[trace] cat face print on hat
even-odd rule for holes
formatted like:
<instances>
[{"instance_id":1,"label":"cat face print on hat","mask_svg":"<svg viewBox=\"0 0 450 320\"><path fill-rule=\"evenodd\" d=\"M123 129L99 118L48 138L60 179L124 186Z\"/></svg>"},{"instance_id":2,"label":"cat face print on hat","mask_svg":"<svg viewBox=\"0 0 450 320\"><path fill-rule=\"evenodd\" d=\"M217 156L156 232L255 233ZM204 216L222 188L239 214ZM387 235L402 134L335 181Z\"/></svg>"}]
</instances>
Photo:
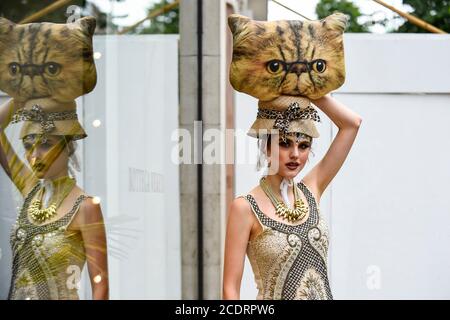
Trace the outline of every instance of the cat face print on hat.
<instances>
[{"instance_id":1,"label":"cat face print on hat","mask_svg":"<svg viewBox=\"0 0 450 320\"><path fill-rule=\"evenodd\" d=\"M270 101L282 96L300 96L312 99L317 99L340 87L345 81L345 70L343 40L343 35L347 22L347 16L341 13L335 13L319 21L255 21L241 15L233 14L227 19L233 35L233 57L230 70L230 81L234 89L248 94L262 101Z\"/></svg>"},{"instance_id":2,"label":"cat face print on hat","mask_svg":"<svg viewBox=\"0 0 450 320\"><path fill-rule=\"evenodd\" d=\"M88 93L94 89L97 79L96 68L94 63L92 39L96 26L96 20L92 17L82 18L72 23L64 24L44 23L16 24L0 16L0 89L18 101L24 102L30 99L48 98L62 102L69 102L84 94Z\"/></svg>"}]
</instances>

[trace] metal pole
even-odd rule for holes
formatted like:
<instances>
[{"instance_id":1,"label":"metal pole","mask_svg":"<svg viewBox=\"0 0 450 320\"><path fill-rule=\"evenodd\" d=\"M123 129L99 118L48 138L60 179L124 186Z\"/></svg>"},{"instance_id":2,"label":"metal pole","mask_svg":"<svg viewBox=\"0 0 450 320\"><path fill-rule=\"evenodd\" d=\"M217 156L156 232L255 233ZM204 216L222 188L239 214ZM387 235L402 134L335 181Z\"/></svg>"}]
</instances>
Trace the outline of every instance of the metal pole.
<instances>
[{"instance_id":1,"label":"metal pole","mask_svg":"<svg viewBox=\"0 0 450 320\"><path fill-rule=\"evenodd\" d=\"M375 2L395 12L401 16L417 26L433 33L446 34L448 33L426 22L425 21L410 14L402 11L380 0L372 0Z\"/></svg>"},{"instance_id":2,"label":"metal pole","mask_svg":"<svg viewBox=\"0 0 450 320\"><path fill-rule=\"evenodd\" d=\"M168 4L165 6L157 10L151 12L148 16L132 25L117 33L118 34L120 35L125 34L136 28L138 26L147 20L152 19L162 14L166 13L179 5L180 0L177 0L172 3Z\"/></svg>"},{"instance_id":3,"label":"metal pole","mask_svg":"<svg viewBox=\"0 0 450 320\"><path fill-rule=\"evenodd\" d=\"M63 6L68 4L74 0L57 0L52 4L37 12L20 21L19 23L22 24L30 23L36 21L46 15L55 11Z\"/></svg>"},{"instance_id":4,"label":"metal pole","mask_svg":"<svg viewBox=\"0 0 450 320\"><path fill-rule=\"evenodd\" d=\"M204 261L203 252L204 247L203 230L203 144L202 146L203 138L203 124L202 120L203 108L203 85L202 87L203 79L203 0L197 0L197 89L197 120L200 121L201 129L201 137L198 138L197 145L197 153L200 158L200 164L197 164L197 200L198 214L197 229L198 237L197 235L198 259L198 300L204 300L204 272L203 265Z\"/></svg>"},{"instance_id":5,"label":"metal pole","mask_svg":"<svg viewBox=\"0 0 450 320\"><path fill-rule=\"evenodd\" d=\"M311 19L307 17L296 11L295 11L289 7L275 0L271 0L271 1L280 6L300 16L307 20L311 20Z\"/></svg>"}]
</instances>

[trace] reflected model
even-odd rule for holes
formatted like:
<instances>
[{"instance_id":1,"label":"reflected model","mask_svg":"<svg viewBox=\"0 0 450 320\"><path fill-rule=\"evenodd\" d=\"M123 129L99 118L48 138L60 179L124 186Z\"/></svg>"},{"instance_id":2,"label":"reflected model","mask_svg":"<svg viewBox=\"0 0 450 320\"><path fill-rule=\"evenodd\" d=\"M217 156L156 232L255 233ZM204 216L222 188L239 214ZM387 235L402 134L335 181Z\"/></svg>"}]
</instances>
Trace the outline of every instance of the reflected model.
<instances>
[{"instance_id":1,"label":"reflected model","mask_svg":"<svg viewBox=\"0 0 450 320\"><path fill-rule=\"evenodd\" d=\"M41 299L79 299L78 290L81 284L83 268L87 265L93 299L107 299L109 295L106 234L102 212L98 198L89 196L77 184L75 171L80 171L79 162L76 156L76 141L88 137L77 118L75 98L92 90L96 82L96 74L92 51L92 38L96 24L95 19L87 17L70 24L37 23L24 25L17 25L0 17L0 48L2 53L0 60L0 89L10 95L12 99L0 107L0 163L24 199L23 204L11 232L12 264L12 275L9 298L30 300ZM5 131L11 122L21 124L20 137L24 151L24 157L17 154Z\"/></svg>"}]
</instances>

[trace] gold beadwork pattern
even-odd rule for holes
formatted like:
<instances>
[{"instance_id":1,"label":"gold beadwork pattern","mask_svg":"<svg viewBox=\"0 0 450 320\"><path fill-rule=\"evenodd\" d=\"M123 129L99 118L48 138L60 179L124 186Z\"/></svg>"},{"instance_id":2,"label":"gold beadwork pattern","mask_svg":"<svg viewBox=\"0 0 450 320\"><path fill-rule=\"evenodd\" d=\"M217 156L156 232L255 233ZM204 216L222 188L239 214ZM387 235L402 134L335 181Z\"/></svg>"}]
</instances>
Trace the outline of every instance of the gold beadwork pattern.
<instances>
[{"instance_id":1,"label":"gold beadwork pattern","mask_svg":"<svg viewBox=\"0 0 450 320\"><path fill-rule=\"evenodd\" d=\"M302 182L297 185L305 195L309 206L309 216L303 223L295 225L286 224L272 219L263 213L259 208L254 198L250 194L245 197L250 204L253 212L261 223L264 231L248 244L247 254L253 270L258 290L258 299L272 300L277 299L333 299L328 279L327 259L328 245L328 229L322 217L312 194Z\"/></svg>"},{"instance_id":2,"label":"gold beadwork pattern","mask_svg":"<svg viewBox=\"0 0 450 320\"><path fill-rule=\"evenodd\" d=\"M24 203L12 230L10 239L13 257L11 285L8 298L16 300L69 300L78 299L77 286L77 274L67 272L76 269L82 271L86 262L86 258L83 241L79 232L73 232L66 229L78 211L81 204L87 197L83 195L77 198L70 212L56 221L42 225L35 225L30 221L27 213L32 199L38 192L41 186L37 184L25 198Z\"/></svg>"}]
</instances>

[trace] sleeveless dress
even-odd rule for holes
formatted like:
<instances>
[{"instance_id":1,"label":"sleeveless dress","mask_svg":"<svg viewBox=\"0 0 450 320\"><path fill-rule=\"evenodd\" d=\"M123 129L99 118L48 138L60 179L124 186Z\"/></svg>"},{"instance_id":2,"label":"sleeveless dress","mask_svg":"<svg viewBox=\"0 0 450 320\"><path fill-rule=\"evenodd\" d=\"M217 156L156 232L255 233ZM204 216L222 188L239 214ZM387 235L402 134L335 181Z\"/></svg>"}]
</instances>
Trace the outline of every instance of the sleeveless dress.
<instances>
[{"instance_id":1,"label":"sleeveless dress","mask_svg":"<svg viewBox=\"0 0 450 320\"><path fill-rule=\"evenodd\" d=\"M40 226L33 224L28 218L27 211L33 197L38 191L40 187L38 183L26 197L21 211L12 229L10 239L12 250L12 279L8 299L21 300L79 300L78 288L81 272L86 261L85 250L80 232L73 232L67 229L83 201L87 196L82 195L77 198L70 212L58 220L48 224Z\"/></svg>"},{"instance_id":2,"label":"sleeveless dress","mask_svg":"<svg viewBox=\"0 0 450 320\"><path fill-rule=\"evenodd\" d=\"M272 300L324 300L333 299L329 283L327 267L328 239L328 231L327 226L320 213L314 197L304 183L300 182L298 186L305 195L309 206L309 216L306 221L298 225L290 225L279 222L265 215L259 208L254 198L249 194L245 196L263 229L262 233L248 243L247 254L253 270L258 291L257 299Z\"/></svg>"}]
</instances>

